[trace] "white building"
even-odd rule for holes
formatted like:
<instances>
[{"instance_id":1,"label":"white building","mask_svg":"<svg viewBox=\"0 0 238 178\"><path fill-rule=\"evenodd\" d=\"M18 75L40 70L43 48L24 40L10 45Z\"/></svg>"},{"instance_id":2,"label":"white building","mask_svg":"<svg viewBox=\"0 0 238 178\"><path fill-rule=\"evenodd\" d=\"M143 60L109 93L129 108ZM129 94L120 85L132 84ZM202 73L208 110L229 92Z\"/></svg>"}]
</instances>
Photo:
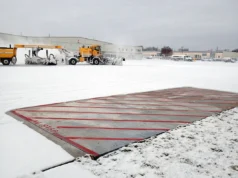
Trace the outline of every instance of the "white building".
<instances>
[{"instance_id":1,"label":"white building","mask_svg":"<svg viewBox=\"0 0 238 178\"><path fill-rule=\"evenodd\" d=\"M105 55L105 56L112 57L116 56L123 57L127 59L142 59L142 46L129 46L121 45L109 44L106 44L102 45L102 50Z\"/></svg>"}]
</instances>

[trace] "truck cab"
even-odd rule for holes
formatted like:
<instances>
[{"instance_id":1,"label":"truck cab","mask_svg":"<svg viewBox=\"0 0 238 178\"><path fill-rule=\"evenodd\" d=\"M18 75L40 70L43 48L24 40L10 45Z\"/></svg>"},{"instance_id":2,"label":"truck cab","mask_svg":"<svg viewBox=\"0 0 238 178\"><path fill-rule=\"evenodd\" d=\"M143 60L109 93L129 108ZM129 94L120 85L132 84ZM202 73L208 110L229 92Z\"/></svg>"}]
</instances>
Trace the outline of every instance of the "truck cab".
<instances>
[{"instance_id":1,"label":"truck cab","mask_svg":"<svg viewBox=\"0 0 238 178\"><path fill-rule=\"evenodd\" d=\"M91 46L92 52L92 54L94 57L102 55L101 54L101 46L97 45L93 45Z\"/></svg>"}]
</instances>

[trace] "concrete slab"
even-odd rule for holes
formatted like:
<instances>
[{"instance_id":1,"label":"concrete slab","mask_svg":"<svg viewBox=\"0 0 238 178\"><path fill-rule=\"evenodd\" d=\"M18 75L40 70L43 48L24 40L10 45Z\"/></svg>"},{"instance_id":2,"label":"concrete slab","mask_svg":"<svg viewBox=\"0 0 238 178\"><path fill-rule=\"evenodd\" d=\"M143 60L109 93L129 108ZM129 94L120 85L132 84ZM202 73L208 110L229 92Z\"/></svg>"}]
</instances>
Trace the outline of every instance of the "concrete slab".
<instances>
[{"instance_id":1,"label":"concrete slab","mask_svg":"<svg viewBox=\"0 0 238 178\"><path fill-rule=\"evenodd\" d=\"M180 125L187 124L238 106L238 94L234 93L187 87L182 88L177 88L146 92L112 96L60 103L22 108L13 110L7 113L15 118L21 120L30 127L61 146L72 155L76 157L81 156L87 153L97 157L111 151L136 141L140 141L144 139L167 131Z\"/></svg>"}]
</instances>

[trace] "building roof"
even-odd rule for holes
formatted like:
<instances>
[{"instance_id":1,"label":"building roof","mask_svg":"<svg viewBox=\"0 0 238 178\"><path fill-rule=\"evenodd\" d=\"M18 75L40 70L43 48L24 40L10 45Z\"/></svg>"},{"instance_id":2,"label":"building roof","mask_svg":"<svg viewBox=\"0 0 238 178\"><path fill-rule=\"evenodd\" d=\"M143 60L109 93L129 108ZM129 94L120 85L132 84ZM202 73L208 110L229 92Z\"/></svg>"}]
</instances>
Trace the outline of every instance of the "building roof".
<instances>
[{"instance_id":1,"label":"building roof","mask_svg":"<svg viewBox=\"0 0 238 178\"><path fill-rule=\"evenodd\" d=\"M109 42L98 40L93 39L77 36L32 36L18 35L14 34L4 33L0 32L0 34L6 35L17 36L23 37L38 38L82 38L88 40L96 41L104 43L112 44L114 44Z\"/></svg>"},{"instance_id":2,"label":"building roof","mask_svg":"<svg viewBox=\"0 0 238 178\"><path fill-rule=\"evenodd\" d=\"M198 53L208 53L212 51L208 50L205 50L207 51L183 51L185 53L191 53L189 52L193 53L197 52ZM182 51L175 51L173 52L177 52L181 53Z\"/></svg>"}]
</instances>

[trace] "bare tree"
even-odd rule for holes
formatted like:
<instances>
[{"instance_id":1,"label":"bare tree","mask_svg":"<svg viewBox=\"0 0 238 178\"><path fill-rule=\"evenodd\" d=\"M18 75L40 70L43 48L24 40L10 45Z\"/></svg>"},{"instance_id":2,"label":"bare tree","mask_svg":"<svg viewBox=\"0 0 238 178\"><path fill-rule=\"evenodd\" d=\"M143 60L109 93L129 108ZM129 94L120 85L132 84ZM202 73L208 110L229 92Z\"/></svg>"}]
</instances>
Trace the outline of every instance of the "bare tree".
<instances>
[{"instance_id":1,"label":"bare tree","mask_svg":"<svg viewBox=\"0 0 238 178\"><path fill-rule=\"evenodd\" d=\"M165 56L171 56L173 53L172 47L171 49L169 46L166 46L161 49L161 54Z\"/></svg>"},{"instance_id":2,"label":"bare tree","mask_svg":"<svg viewBox=\"0 0 238 178\"><path fill-rule=\"evenodd\" d=\"M233 50L231 51L233 52L237 52L238 54L238 48Z\"/></svg>"}]
</instances>

